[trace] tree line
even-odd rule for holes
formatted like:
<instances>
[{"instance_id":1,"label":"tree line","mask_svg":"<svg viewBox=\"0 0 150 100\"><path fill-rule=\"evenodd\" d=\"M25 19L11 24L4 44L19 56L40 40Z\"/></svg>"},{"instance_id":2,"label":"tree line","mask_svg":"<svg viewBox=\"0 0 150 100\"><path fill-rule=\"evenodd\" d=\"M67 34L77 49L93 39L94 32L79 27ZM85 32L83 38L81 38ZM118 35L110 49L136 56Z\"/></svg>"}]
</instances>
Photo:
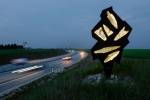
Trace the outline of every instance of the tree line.
<instances>
[{"instance_id":1,"label":"tree line","mask_svg":"<svg viewBox=\"0 0 150 100\"><path fill-rule=\"evenodd\" d=\"M23 49L25 47L23 45L13 44L7 44L3 45L5 44L0 44L0 49Z\"/></svg>"}]
</instances>

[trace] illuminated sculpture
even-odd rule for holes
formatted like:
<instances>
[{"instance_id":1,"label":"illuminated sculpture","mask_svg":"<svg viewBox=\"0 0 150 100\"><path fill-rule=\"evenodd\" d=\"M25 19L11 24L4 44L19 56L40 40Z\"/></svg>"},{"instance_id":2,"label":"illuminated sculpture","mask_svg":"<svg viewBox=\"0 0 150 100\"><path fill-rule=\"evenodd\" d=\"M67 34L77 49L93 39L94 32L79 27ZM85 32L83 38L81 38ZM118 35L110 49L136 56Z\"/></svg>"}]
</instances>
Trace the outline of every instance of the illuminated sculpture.
<instances>
[{"instance_id":1,"label":"illuminated sculpture","mask_svg":"<svg viewBox=\"0 0 150 100\"><path fill-rule=\"evenodd\" d=\"M92 37L96 39L97 41L97 42L91 50L91 52L94 60L95 59L99 59L102 63L104 67L104 71L106 78L110 78L112 73L113 63L115 62L120 63L120 61L123 49L129 42L128 39L128 37L132 29L125 21L123 21L113 10L111 6L110 8L104 9L101 14L101 21L99 21L97 25L92 29Z\"/></svg>"}]
</instances>

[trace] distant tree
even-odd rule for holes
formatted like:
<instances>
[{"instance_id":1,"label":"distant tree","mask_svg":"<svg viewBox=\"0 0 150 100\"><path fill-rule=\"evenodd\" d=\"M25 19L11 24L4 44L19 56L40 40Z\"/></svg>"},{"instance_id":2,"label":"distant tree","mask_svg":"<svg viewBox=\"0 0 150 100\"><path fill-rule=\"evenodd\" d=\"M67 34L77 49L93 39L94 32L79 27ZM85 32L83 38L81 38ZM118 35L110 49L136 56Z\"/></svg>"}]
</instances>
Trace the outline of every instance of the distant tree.
<instances>
[{"instance_id":1,"label":"distant tree","mask_svg":"<svg viewBox=\"0 0 150 100\"><path fill-rule=\"evenodd\" d=\"M1 43L0 48L1 49L5 48L4 47Z\"/></svg>"},{"instance_id":2,"label":"distant tree","mask_svg":"<svg viewBox=\"0 0 150 100\"><path fill-rule=\"evenodd\" d=\"M22 45L18 45L15 43L13 44L4 44L6 45L0 44L0 49L23 49L25 47Z\"/></svg>"}]
</instances>

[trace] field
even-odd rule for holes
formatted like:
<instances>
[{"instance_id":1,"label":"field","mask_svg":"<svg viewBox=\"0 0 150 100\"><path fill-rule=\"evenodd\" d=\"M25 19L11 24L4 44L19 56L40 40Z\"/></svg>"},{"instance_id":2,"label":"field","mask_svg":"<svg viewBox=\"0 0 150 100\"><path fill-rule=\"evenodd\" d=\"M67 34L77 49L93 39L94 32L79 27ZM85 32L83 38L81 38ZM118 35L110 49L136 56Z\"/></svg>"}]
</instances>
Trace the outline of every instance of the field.
<instances>
[{"instance_id":1,"label":"field","mask_svg":"<svg viewBox=\"0 0 150 100\"><path fill-rule=\"evenodd\" d=\"M140 51L141 50L129 50L124 52L125 60L124 58L119 66L119 64L115 64L114 66L113 73L121 78L120 79L117 83L109 83L105 82L105 80L95 85L87 84L83 84L83 80L86 76L102 72L102 68L101 64L97 61L93 61L91 57L91 55L80 63L74 65L73 68L62 73L61 73L52 80L49 80L49 76L47 76L30 84L25 90L16 94L10 98L7 99L12 100L150 100L150 70L150 50L143 50L141 52L146 55L147 60L143 59L136 59L144 57ZM129 56L132 57L138 57L135 59L131 59L125 58ZM123 81L125 77L129 78L125 81ZM147 54L145 54L145 51L146 51Z\"/></svg>"},{"instance_id":2,"label":"field","mask_svg":"<svg viewBox=\"0 0 150 100\"><path fill-rule=\"evenodd\" d=\"M12 59L24 57L30 59L35 59L46 58L55 56L60 55L65 53L66 52L61 49L11 49L9 50L0 50L0 64L5 64L10 63L8 62Z\"/></svg>"},{"instance_id":3,"label":"field","mask_svg":"<svg viewBox=\"0 0 150 100\"><path fill-rule=\"evenodd\" d=\"M125 49L123 52L123 57L132 58L146 59L150 59L150 49ZM91 50L87 49L85 51L90 53L90 51ZM82 50L82 49L81 48L81 50Z\"/></svg>"},{"instance_id":4,"label":"field","mask_svg":"<svg viewBox=\"0 0 150 100\"><path fill-rule=\"evenodd\" d=\"M146 59L150 59L150 49L128 49L124 50L123 56L125 57L132 58Z\"/></svg>"}]
</instances>

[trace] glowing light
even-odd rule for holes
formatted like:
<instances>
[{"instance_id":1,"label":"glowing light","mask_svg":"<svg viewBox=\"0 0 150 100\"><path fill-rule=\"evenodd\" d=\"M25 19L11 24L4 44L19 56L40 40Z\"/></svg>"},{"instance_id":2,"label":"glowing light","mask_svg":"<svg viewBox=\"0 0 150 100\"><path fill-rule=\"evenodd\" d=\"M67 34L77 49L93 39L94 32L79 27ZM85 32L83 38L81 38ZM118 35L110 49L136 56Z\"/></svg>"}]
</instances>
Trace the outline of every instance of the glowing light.
<instances>
[{"instance_id":1,"label":"glowing light","mask_svg":"<svg viewBox=\"0 0 150 100\"><path fill-rule=\"evenodd\" d=\"M113 14L111 14L108 10L107 13L107 17L112 25L117 29L118 27L117 21Z\"/></svg>"},{"instance_id":2,"label":"glowing light","mask_svg":"<svg viewBox=\"0 0 150 100\"><path fill-rule=\"evenodd\" d=\"M11 72L14 73L20 73L33 70L36 69L43 67L44 66L31 66L33 67L24 68L13 71Z\"/></svg>"},{"instance_id":3,"label":"glowing light","mask_svg":"<svg viewBox=\"0 0 150 100\"><path fill-rule=\"evenodd\" d=\"M107 35L109 36L113 34L113 30L112 32L107 26L103 24L103 27Z\"/></svg>"},{"instance_id":4,"label":"glowing light","mask_svg":"<svg viewBox=\"0 0 150 100\"><path fill-rule=\"evenodd\" d=\"M69 56L66 57L62 58L62 60L71 60L73 58Z\"/></svg>"},{"instance_id":5,"label":"glowing light","mask_svg":"<svg viewBox=\"0 0 150 100\"><path fill-rule=\"evenodd\" d=\"M86 53L82 51L81 50L79 54L81 58L83 58L87 56L87 53Z\"/></svg>"},{"instance_id":6,"label":"glowing light","mask_svg":"<svg viewBox=\"0 0 150 100\"><path fill-rule=\"evenodd\" d=\"M117 49L121 47L119 46L108 46L110 47L105 47L99 50L94 51L95 54L100 53L106 53Z\"/></svg>"},{"instance_id":7,"label":"glowing light","mask_svg":"<svg viewBox=\"0 0 150 100\"><path fill-rule=\"evenodd\" d=\"M102 40L106 41L107 39L101 27L99 29L94 32L97 36L99 36Z\"/></svg>"},{"instance_id":8,"label":"glowing light","mask_svg":"<svg viewBox=\"0 0 150 100\"><path fill-rule=\"evenodd\" d=\"M108 55L104 61L104 63L106 63L112 60L116 57L117 57L120 52L121 51L116 51Z\"/></svg>"},{"instance_id":9,"label":"glowing light","mask_svg":"<svg viewBox=\"0 0 150 100\"><path fill-rule=\"evenodd\" d=\"M116 41L125 36L129 31L126 31L125 28L124 26L116 36L114 39L114 41Z\"/></svg>"}]
</instances>

